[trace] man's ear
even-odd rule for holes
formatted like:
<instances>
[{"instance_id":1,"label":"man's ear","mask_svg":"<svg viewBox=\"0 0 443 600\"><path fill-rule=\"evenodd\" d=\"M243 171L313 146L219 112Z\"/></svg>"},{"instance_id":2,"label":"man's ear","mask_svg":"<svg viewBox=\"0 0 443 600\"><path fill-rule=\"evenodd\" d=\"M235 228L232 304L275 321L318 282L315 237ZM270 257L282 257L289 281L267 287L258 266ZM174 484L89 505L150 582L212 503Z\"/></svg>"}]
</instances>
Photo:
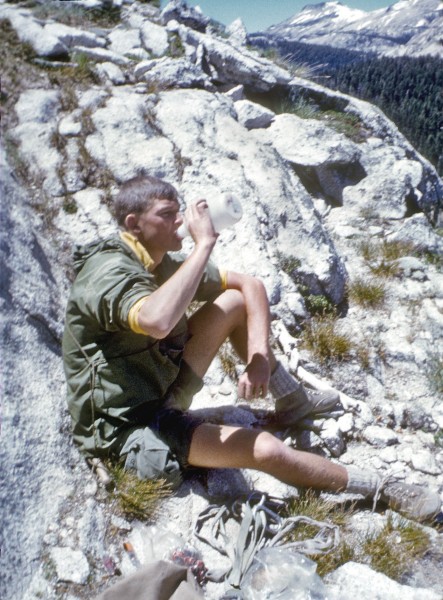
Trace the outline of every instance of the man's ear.
<instances>
[{"instance_id":1,"label":"man's ear","mask_svg":"<svg viewBox=\"0 0 443 600\"><path fill-rule=\"evenodd\" d=\"M133 213L129 213L126 217L124 222L126 230L134 234L138 233L140 232L140 228L138 224L138 220L139 220L137 215Z\"/></svg>"}]
</instances>

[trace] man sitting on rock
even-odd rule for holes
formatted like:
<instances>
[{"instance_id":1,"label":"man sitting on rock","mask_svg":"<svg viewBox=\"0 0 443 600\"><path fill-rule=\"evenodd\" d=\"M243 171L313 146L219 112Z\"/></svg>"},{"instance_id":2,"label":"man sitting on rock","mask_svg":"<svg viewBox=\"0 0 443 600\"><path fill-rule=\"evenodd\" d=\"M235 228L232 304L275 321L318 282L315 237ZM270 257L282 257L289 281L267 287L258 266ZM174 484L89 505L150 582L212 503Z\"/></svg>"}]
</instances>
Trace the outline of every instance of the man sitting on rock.
<instances>
[{"instance_id":1,"label":"man sitting on rock","mask_svg":"<svg viewBox=\"0 0 443 600\"><path fill-rule=\"evenodd\" d=\"M269 345L270 319L268 301L263 283L251 276L230 271L219 271L209 260L217 238L210 218L206 201L201 200L188 207L185 213L187 227L194 241L193 251L186 258L168 254L180 250L182 243L177 231L182 221L176 189L164 181L151 177L137 177L123 185L115 201L115 215L121 230L120 236L92 244L77 253L75 263L78 273L68 302L63 347L69 407L74 424L74 438L87 455L101 458L110 456L119 457L142 478L162 477L173 483L179 483L182 470L189 467L258 469L292 486L329 491L343 491L371 496L378 495L398 510L413 518L425 520L440 510L440 497L419 487L396 482L382 485L377 473L339 465L319 456L288 447L269 432L208 423L188 412L193 396L203 385L202 379L222 343L228 338L246 367L238 382L238 396L249 399L265 396L270 391L274 397L277 419L287 426L306 416L321 414L331 409L339 399L335 391L314 391L306 389L276 360ZM193 299L204 303L189 319L184 315Z\"/></svg>"}]
</instances>

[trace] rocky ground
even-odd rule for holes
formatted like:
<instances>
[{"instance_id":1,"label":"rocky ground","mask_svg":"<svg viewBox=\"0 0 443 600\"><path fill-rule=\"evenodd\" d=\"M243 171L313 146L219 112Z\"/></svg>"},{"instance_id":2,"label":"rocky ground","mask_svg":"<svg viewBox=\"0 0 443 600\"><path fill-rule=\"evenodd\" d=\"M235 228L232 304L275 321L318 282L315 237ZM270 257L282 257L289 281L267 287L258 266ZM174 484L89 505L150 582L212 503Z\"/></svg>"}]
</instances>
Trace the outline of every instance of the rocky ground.
<instances>
[{"instance_id":1,"label":"rocky ground","mask_svg":"<svg viewBox=\"0 0 443 600\"><path fill-rule=\"evenodd\" d=\"M264 280L271 303L275 349L295 373L331 384L342 392L342 409L327 419L303 422L297 430L275 432L289 443L344 462L395 474L405 481L431 487L443 496L443 372L443 247L441 212L443 186L434 169L375 107L302 79L246 48L246 33L238 21L226 30L180 2L171 3L162 11L150 2L90 2L0 2L0 25L2 29L2 206L1 285L4 389L2 462L7 479L0 492L3 525L1 597L10 600L90 598L150 557L148 549L153 524L122 519L111 496L95 479L72 443L65 403L60 348L64 306L72 277L71 247L116 231L108 208L119 183L140 172L163 177L177 186L184 201L230 193L241 199L244 215L241 223L221 234L213 256L220 266L252 273ZM215 499L232 498L256 490L288 498L298 492L254 472L211 471L191 476L173 497L163 501L153 523L159 528L182 536L200 551L207 566L219 565L220 557L191 535L198 513ZM397 582L363 564L348 562L325 577L329 597L352 598L443 598L440 570L443 559L442 532L435 523L425 528L431 539L428 551ZM192 408L209 419L253 427L266 425L272 399L250 406L236 400L235 361L227 350L216 359ZM374 531L388 520L390 514L365 508L353 517L353 531ZM225 585L209 583L205 589L206 598L221 598ZM339 318L318 319L334 305ZM133 544L135 559L124 550L123 541ZM311 342L327 337L326 349Z\"/></svg>"}]
</instances>

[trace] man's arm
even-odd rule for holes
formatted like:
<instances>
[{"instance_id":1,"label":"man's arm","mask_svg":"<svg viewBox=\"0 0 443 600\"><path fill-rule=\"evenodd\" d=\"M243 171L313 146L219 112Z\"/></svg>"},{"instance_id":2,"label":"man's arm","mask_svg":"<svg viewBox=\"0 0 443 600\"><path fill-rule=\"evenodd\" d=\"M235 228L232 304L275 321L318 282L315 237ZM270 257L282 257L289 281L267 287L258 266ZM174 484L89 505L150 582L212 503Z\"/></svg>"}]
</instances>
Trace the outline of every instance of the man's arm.
<instances>
[{"instance_id":1,"label":"man's arm","mask_svg":"<svg viewBox=\"0 0 443 600\"><path fill-rule=\"evenodd\" d=\"M275 360L269 346L270 320L269 305L265 287L261 281L249 275L228 271L226 278L227 289L237 289L242 293L246 309L246 331L233 340L236 349L247 365L245 371L239 379L238 390L239 396L248 399L267 395L271 371L275 365Z\"/></svg>"},{"instance_id":2,"label":"man's arm","mask_svg":"<svg viewBox=\"0 0 443 600\"><path fill-rule=\"evenodd\" d=\"M200 201L187 209L186 214L187 225L195 243L193 250L178 270L162 285L148 297L144 301L138 314L138 325L146 334L157 339L164 339L174 327L187 309L195 294L217 238L210 219L206 202Z\"/></svg>"}]
</instances>

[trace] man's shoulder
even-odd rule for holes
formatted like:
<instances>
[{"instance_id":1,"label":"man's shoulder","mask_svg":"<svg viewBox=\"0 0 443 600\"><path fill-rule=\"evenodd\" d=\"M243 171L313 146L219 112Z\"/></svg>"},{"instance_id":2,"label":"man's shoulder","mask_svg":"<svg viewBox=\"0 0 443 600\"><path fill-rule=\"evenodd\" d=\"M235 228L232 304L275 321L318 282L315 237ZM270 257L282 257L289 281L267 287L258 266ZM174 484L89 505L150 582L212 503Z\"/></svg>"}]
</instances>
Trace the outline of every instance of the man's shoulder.
<instances>
[{"instance_id":1,"label":"man's shoulder","mask_svg":"<svg viewBox=\"0 0 443 600\"><path fill-rule=\"evenodd\" d=\"M137 263L136 258L124 242L119 237L115 236L103 240L99 240L83 246L77 246L74 251L74 267L77 272L81 271L86 264L100 264L106 262L110 262Z\"/></svg>"}]
</instances>

